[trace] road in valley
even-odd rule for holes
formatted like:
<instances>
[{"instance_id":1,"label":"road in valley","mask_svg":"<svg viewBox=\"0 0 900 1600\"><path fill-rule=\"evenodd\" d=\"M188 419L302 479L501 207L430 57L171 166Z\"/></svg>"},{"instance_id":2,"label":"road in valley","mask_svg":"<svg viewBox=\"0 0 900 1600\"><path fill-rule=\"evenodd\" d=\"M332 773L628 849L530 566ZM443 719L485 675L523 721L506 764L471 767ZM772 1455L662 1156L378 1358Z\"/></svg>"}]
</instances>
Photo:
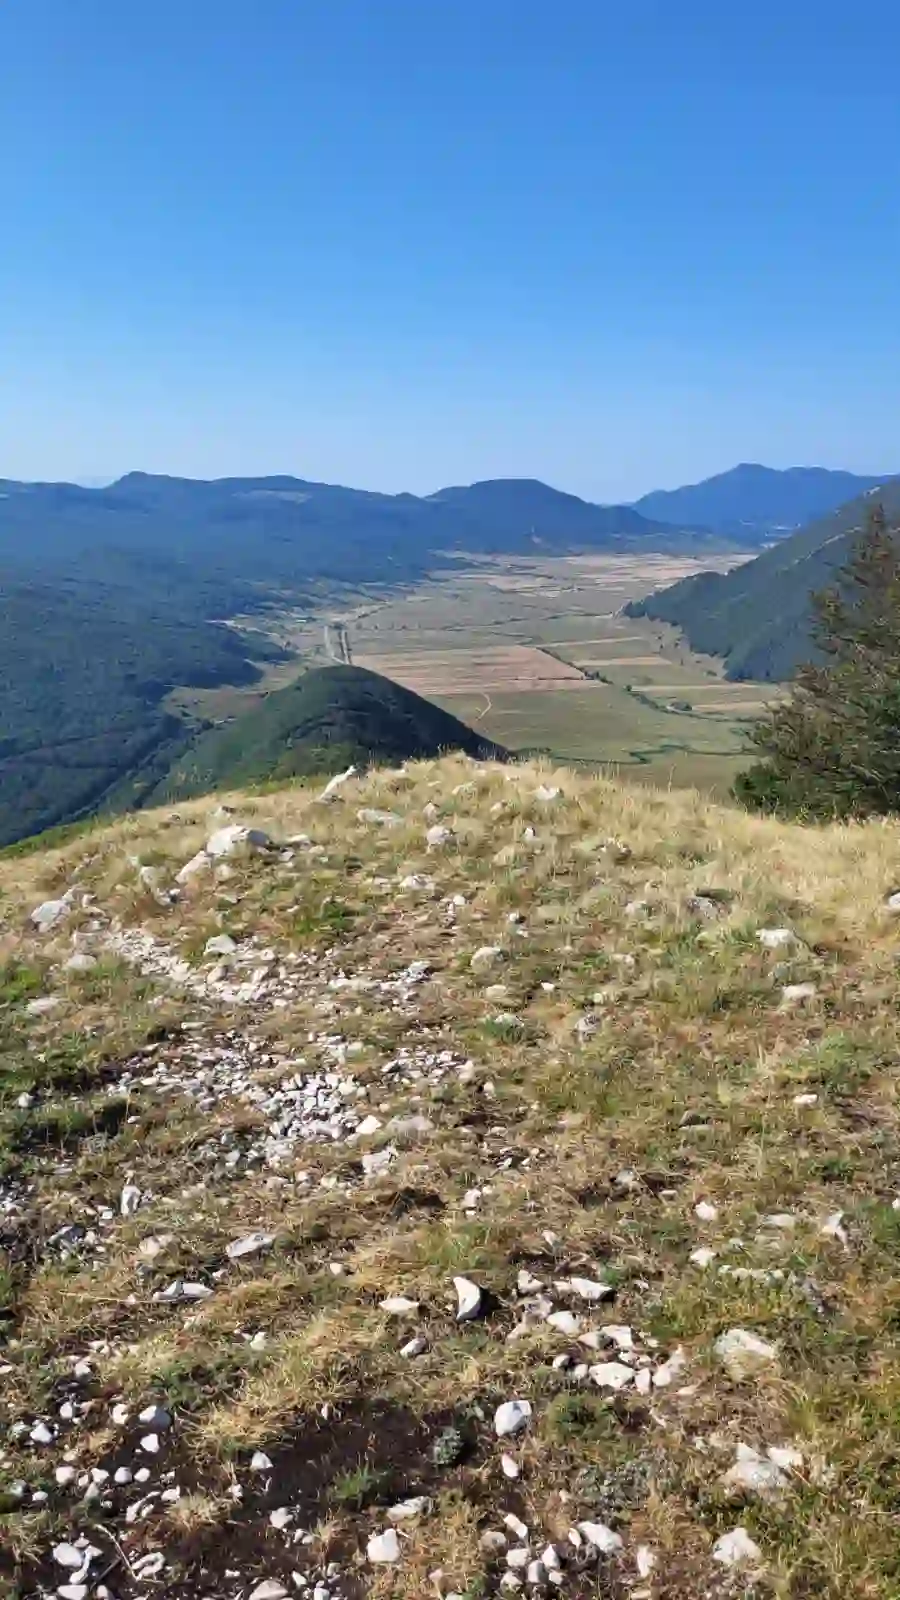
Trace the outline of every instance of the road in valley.
<instances>
[{"instance_id":1,"label":"road in valley","mask_svg":"<svg viewBox=\"0 0 900 1600\"><path fill-rule=\"evenodd\" d=\"M326 653L329 659L340 664L352 665L352 659L346 626L338 621L324 624L324 644Z\"/></svg>"}]
</instances>

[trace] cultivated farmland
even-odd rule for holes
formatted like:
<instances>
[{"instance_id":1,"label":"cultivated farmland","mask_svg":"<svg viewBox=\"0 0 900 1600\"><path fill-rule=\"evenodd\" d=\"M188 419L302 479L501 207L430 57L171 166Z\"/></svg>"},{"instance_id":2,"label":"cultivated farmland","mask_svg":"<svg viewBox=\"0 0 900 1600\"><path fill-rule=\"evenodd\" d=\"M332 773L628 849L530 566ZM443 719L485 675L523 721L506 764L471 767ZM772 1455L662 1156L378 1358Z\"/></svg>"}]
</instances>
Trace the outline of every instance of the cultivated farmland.
<instances>
[{"instance_id":1,"label":"cultivated farmland","mask_svg":"<svg viewBox=\"0 0 900 1600\"><path fill-rule=\"evenodd\" d=\"M727 683L716 660L695 655L664 625L624 618L620 610L628 600L696 569L697 563L653 555L641 561L632 556L479 564L450 578L443 577L415 593L345 618L354 662L386 674L428 696L512 749L544 750L561 759L618 770L639 779L724 792L743 763L748 719L759 714L771 692L770 686Z\"/></svg>"},{"instance_id":2,"label":"cultivated farmland","mask_svg":"<svg viewBox=\"0 0 900 1600\"><path fill-rule=\"evenodd\" d=\"M336 639L355 664L375 670L426 696L514 750L542 750L564 760L615 770L633 778L724 793L745 759L747 727L773 696L772 685L728 683L717 660L694 654L667 625L620 615L626 602L702 568L734 566L734 554L697 561L657 554L634 556L499 559L471 556L406 593L365 590L330 591L302 612L292 606L267 620L266 629L292 656L272 670L263 689L280 687L302 667L334 658ZM260 690L219 689L191 694L189 708L211 718L227 717L260 697Z\"/></svg>"}]
</instances>

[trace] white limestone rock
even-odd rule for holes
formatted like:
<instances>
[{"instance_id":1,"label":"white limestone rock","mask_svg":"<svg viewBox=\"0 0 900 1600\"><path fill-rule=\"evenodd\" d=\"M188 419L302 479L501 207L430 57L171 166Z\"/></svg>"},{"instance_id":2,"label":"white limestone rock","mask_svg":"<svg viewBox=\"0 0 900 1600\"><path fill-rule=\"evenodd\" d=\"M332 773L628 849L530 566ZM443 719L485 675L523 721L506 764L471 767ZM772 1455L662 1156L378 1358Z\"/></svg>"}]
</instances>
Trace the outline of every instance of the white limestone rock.
<instances>
[{"instance_id":1,"label":"white limestone rock","mask_svg":"<svg viewBox=\"0 0 900 1600\"><path fill-rule=\"evenodd\" d=\"M516 1436L527 1428L532 1418L532 1406L527 1400L513 1399L498 1406L495 1412L494 1425L496 1436L500 1438Z\"/></svg>"},{"instance_id":2,"label":"white limestone rock","mask_svg":"<svg viewBox=\"0 0 900 1600\"><path fill-rule=\"evenodd\" d=\"M599 1387L609 1389L616 1392L622 1390L634 1381L635 1374L633 1368L619 1362L608 1362L595 1364L589 1369L592 1381Z\"/></svg>"},{"instance_id":3,"label":"white limestone rock","mask_svg":"<svg viewBox=\"0 0 900 1600\"><path fill-rule=\"evenodd\" d=\"M791 928L779 927L777 928L766 928L757 930L757 940L764 949L772 951L781 950L788 950L799 946L801 942Z\"/></svg>"},{"instance_id":4,"label":"white limestone rock","mask_svg":"<svg viewBox=\"0 0 900 1600\"><path fill-rule=\"evenodd\" d=\"M483 1293L479 1286L469 1279L462 1276L455 1276L453 1281L458 1303L456 1317L457 1322L463 1322L477 1319L481 1314L483 1307Z\"/></svg>"},{"instance_id":5,"label":"white limestone rock","mask_svg":"<svg viewBox=\"0 0 900 1600\"><path fill-rule=\"evenodd\" d=\"M183 886L188 884L196 877L212 868L212 857L202 850L189 859L180 869L176 875L175 882L179 885Z\"/></svg>"},{"instance_id":6,"label":"white limestone rock","mask_svg":"<svg viewBox=\"0 0 900 1600\"><path fill-rule=\"evenodd\" d=\"M341 788L358 773L357 767L351 764L346 770L333 776L328 782L317 798L321 802L326 802L333 799Z\"/></svg>"},{"instance_id":7,"label":"white limestone rock","mask_svg":"<svg viewBox=\"0 0 900 1600\"><path fill-rule=\"evenodd\" d=\"M364 824L390 828L395 828L402 825L403 819L399 813L373 808L361 808L357 813L358 820Z\"/></svg>"},{"instance_id":8,"label":"white limestone rock","mask_svg":"<svg viewBox=\"0 0 900 1600\"><path fill-rule=\"evenodd\" d=\"M369 1538L367 1546L367 1558L373 1564L394 1564L399 1561L401 1552L398 1536L394 1528L390 1528L381 1533L373 1535Z\"/></svg>"},{"instance_id":9,"label":"white limestone rock","mask_svg":"<svg viewBox=\"0 0 900 1600\"><path fill-rule=\"evenodd\" d=\"M46 933L66 919L71 913L75 896L75 889L70 889L61 897L42 902L31 911L30 920L39 933Z\"/></svg>"},{"instance_id":10,"label":"white limestone rock","mask_svg":"<svg viewBox=\"0 0 900 1600\"><path fill-rule=\"evenodd\" d=\"M723 1485L727 1490L756 1495L771 1499L778 1498L788 1486L788 1476L778 1463L745 1443L739 1443L736 1448L736 1458L734 1464L723 1476Z\"/></svg>"},{"instance_id":11,"label":"white limestone rock","mask_svg":"<svg viewBox=\"0 0 900 1600\"><path fill-rule=\"evenodd\" d=\"M577 1524L577 1531L583 1541L591 1547L606 1555L613 1554L622 1549L622 1541L621 1537L604 1524L591 1521L584 1521Z\"/></svg>"},{"instance_id":12,"label":"white limestone rock","mask_svg":"<svg viewBox=\"0 0 900 1600\"><path fill-rule=\"evenodd\" d=\"M276 1235L271 1233L256 1231L231 1242L226 1248L226 1253L229 1259L234 1261L257 1256L268 1250L275 1241Z\"/></svg>"},{"instance_id":13,"label":"white limestone rock","mask_svg":"<svg viewBox=\"0 0 900 1600\"><path fill-rule=\"evenodd\" d=\"M426 830L426 843L429 851L439 849L449 844L455 836L452 828L442 824L434 824Z\"/></svg>"},{"instance_id":14,"label":"white limestone rock","mask_svg":"<svg viewBox=\"0 0 900 1600\"><path fill-rule=\"evenodd\" d=\"M275 846L270 836L263 830L238 824L233 824L216 830L206 841L205 851L207 855L215 860L224 859L241 851L262 852L272 850Z\"/></svg>"},{"instance_id":15,"label":"white limestone rock","mask_svg":"<svg viewBox=\"0 0 900 1600\"><path fill-rule=\"evenodd\" d=\"M743 1527L739 1526L719 1537L712 1549L712 1560L729 1568L759 1563L761 1556L760 1550Z\"/></svg>"},{"instance_id":16,"label":"white limestone rock","mask_svg":"<svg viewBox=\"0 0 900 1600\"><path fill-rule=\"evenodd\" d=\"M655 1370L652 1377L652 1383L654 1388L664 1388L670 1386L686 1367L687 1359L682 1348L678 1346L663 1364Z\"/></svg>"},{"instance_id":17,"label":"white limestone rock","mask_svg":"<svg viewBox=\"0 0 900 1600\"><path fill-rule=\"evenodd\" d=\"M724 1332L716 1341L714 1347L715 1353L730 1377L737 1381L744 1381L777 1365L779 1357L777 1347L744 1328L737 1327Z\"/></svg>"}]
</instances>

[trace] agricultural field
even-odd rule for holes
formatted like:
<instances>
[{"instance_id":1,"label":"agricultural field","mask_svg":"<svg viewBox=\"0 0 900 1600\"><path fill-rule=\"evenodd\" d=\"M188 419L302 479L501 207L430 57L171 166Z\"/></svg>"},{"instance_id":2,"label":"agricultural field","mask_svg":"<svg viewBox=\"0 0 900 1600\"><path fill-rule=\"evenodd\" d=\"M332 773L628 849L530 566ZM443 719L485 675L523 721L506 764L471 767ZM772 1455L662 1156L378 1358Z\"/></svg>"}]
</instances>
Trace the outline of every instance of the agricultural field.
<instances>
[{"instance_id":1,"label":"agricultural field","mask_svg":"<svg viewBox=\"0 0 900 1600\"><path fill-rule=\"evenodd\" d=\"M592 689L591 681L577 666L536 646L521 644L471 646L460 648L368 653L356 651L354 663L402 682L426 697L475 694L487 695L504 690L528 694L575 689L579 691Z\"/></svg>"},{"instance_id":2,"label":"agricultural field","mask_svg":"<svg viewBox=\"0 0 900 1600\"><path fill-rule=\"evenodd\" d=\"M729 683L717 659L694 654L666 624L621 616L625 603L702 568L734 566L734 554L698 561L658 554L630 555L547 559L467 557L455 572L442 571L406 594L347 590L327 597L304 613L290 607L266 623L267 634L290 653L257 688L196 691L174 703L215 720L233 715L269 690L285 686L302 667L342 658L390 677L430 699L514 750L540 750L558 758L648 781L724 794L744 761L748 725L773 698L772 685Z\"/></svg>"},{"instance_id":3,"label":"agricultural field","mask_svg":"<svg viewBox=\"0 0 900 1600\"><path fill-rule=\"evenodd\" d=\"M725 793L745 760L747 726L772 698L772 685L728 683L717 660L692 653L666 625L621 616L626 601L696 570L700 563L657 556L637 560L633 556L485 563L346 621L353 662L402 681L514 750L541 750L568 761L613 770L640 780Z\"/></svg>"}]
</instances>

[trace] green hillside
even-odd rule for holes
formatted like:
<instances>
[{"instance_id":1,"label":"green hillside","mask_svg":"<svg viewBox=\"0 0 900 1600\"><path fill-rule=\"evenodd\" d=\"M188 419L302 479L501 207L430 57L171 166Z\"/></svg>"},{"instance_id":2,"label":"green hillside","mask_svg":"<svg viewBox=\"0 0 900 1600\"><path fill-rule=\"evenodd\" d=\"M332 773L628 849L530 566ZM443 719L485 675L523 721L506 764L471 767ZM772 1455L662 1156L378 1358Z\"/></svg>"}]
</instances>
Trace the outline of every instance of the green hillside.
<instances>
[{"instance_id":1,"label":"green hillside","mask_svg":"<svg viewBox=\"0 0 900 1600\"><path fill-rule=\"evenodd\" d=\"M726 657L728 677L785 680L809 653L810 594L832 582L835 572L846 563L851 542L864 526L875 500L870 491L726 574L702 573L626 607L626 615L651 617L681 627L693 649ZM900 524L900 483L893 479L879 491L878 498L892 524Z\"/></svg>"},{"instance_id":2,"label":"green hillside","mask_svg":"<svg viewBox=\"0 0 900 1600\"><path fill-rule=\"evenodd\" d=\"M228 724L203 732L148 798L154 802L185 799L218 788L240 787L267 781L335 772L351 764L364 767L435 756L447 751L460 751L475 757L499 759L506 753L456 718L403 686L363 668L335 665L307 672L286 688L269 694L258 706Z\"/></svg>"},{"instance_id":3,"label":"green hillside","mask_svg":"<svg viewBox=\"0 0 900 1600\"><path fill-rule=\"evenodd\" d=\"M165 695L177 685L252 684L260 676L255 661L279 655L260 634L248 639L236 630L201 619L185 605L102 586L3 581L0 577L0 847L104 806L111 791L126 777L133 780L135 794L166 772L190 735L182 721L165 710Z\"/></svg>"}]
</instances>

